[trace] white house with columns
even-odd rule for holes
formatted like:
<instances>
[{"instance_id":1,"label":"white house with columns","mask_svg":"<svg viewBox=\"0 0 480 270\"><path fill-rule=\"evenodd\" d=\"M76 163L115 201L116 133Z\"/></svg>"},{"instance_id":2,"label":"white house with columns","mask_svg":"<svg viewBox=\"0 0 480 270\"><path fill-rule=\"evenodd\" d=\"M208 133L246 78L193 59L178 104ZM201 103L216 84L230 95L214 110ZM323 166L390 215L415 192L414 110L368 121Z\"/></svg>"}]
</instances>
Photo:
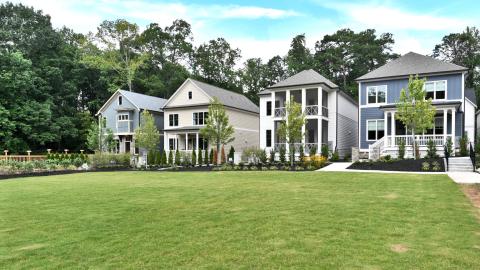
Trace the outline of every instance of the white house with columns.
<instances>
[{"instance_id":1,"label":"white house with columns","mask_svg":"<svg viewBox=\"0 0 480 270\"><path fill-rule=\"evenodd\" d=\"M297 154L302 146L307 155L313 147L316 152L320 153L322 145L327 145L331 152L337 150L341 158L350 155L352 147L357 146L358 111L357 102L347 94L340 90L338 86L315 71L311 69L296 74L267 88L259 93L260 101L260 147L265 149L269 152L273 150L278 153L282 146L289 152L289 146L278 136L278 128L286 116L286 102L290 100L300 103L306 118L306 124L302 127L303 139L294 145Z\"/></svg>"},{"instance_id":2,"label":"white house with columns","mask_svg":"<svg viewBox=\"0 0 480 270\"><path fill-rule=\"evenodd\" d=\"M163 138L166 151L174 151L189 152L203 150L207 150L214 146L209 143L207 139L200 134L200 129L205 126L206 120L208 117L208 107L215 97L224 105L227 114L229 118L229 123L234 127L234 141L227 145L224 150L228 153L230 146L234 147L237 153L241 153L243 149L253 146L258 146L259 142L259 111L258 107L244 95L189 78L176 91L168 100L163 107L164 115L164 123Z\"/></svg>"}]
</instances>

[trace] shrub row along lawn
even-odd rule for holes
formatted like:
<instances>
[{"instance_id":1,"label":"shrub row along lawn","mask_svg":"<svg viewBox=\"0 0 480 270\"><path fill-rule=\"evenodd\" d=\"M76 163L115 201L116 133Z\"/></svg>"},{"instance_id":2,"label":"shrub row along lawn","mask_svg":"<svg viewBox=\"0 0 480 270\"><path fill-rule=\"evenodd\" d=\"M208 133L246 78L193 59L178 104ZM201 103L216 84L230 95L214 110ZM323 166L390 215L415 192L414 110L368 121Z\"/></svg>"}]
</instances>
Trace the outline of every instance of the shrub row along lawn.
<instances>
[{"instance_id":1,"label":"shrub row along lawn","mask_svg":"<svg viewBox=\"0 0 480 270\"><path fill-rule=\"evenodd\" d=\"M457 185L444 175L427 175L296 172L220 172L198 173L136 172L105 172L31 178L0 181L0 269L33 268L108 268L112 269L165 268L263 268L382 269L480 269L480 226L474 210Z\"/></svg>"}]
</instances>

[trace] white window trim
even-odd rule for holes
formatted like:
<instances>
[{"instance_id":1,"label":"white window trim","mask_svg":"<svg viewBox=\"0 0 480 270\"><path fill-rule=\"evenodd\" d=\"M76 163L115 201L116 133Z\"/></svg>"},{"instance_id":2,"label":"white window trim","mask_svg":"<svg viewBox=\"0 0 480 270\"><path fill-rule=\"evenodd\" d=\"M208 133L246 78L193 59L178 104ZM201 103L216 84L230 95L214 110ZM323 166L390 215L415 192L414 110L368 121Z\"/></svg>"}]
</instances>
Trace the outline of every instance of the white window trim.
<instances>
[{"instance_id":1,"label":"white window trim","mask_svg":"<svg viewBox=\"0 0 480 270\"><path fill-rule=\"evenodd\" d=\"M366 104L369 105L382 105L387 103L388 93L388 86L386 85L377 85L373 86L367 86L366 89ZM378 88L380 87L385 87L385 101L383 102L378 102ZM375 103L370 103L369 100L369 89L371 88L375 88L375 92L376 96Z\"/></svg>"},{"instance_id":2,"label":"white window trim","mask_svg":"<svg viewBox=\"0 0 480 270\"><path fill-rule=\"evenodd\" d=\"M427 81L425 82L423 87L426 92L426 84L429 83L433 83L434 87L433 94L434 92L434 98L431 100L446 100L447 98L448 88L447 84L447 80L437 80L433 81ZM437 89L436 91L436 86L438 82L444 82L445 88L445 97L442 99L437 99L436 96Z\"/></svg>"},{"instance_id":3,"label":"white window trim","mask_svg":"<svg viewBox=\"0 0 480 270\"><path fill-rule=\"evenodd\" d=\"M192 115L192 125L195 126L205 126L205 120L206 122L205 114L209 113L204 111L203 111L201 112L193 112ZM203 124L195 124L195 117L194 119L195 114L203 114Z\"/></svg>"},{"instance_id":4,"label":"white window trim","mask_svg":"<svg viewBox=\"0 0 480 270\"><path fill-rule=\"evenodd\" d=\"M384 119L369 119L367 120L366 121L366 129L365 133L366 137L366 141L370 142L374 142L379 140L378 135L378 121L383 121L384 123L384 138L386 135L386 128ZM376 139L370 140L372 139L368 139L368 122L370 122L371 121L375 121L376 123Z\"/></svg>"},{"instance_id":5,"label":"white window trim","mask_svg":"<svg viewBox=\"0 0 480 270\"><path fill-rule=\"evenodd\" d=\"M125 113L121 113L123 114L117 114L117 121L121 122L124 121L130 121L129 116L129 114ZM127 119L121 119L120 120L121 116L126 116Z\"/></svg>"}]
</instances>

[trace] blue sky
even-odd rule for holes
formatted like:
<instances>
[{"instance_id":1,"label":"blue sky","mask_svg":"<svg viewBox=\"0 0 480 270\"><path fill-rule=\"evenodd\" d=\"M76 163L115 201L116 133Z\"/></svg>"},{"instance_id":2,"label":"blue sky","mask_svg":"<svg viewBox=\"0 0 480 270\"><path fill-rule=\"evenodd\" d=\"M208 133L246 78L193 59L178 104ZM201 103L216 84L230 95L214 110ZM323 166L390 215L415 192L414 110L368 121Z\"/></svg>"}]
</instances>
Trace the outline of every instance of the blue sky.
<instances>
[{"instance_id":1,"label":"blue sky","mask_svg":"<svg viewBox=\"0 0 480 270\"><path fill-rule=\"evenodd\" d=\"M369 1L313 0L279 1L220 1L202 0L184 1L156 0L76 0L66 1L44 0L15 0L42 10L51 16L55 27L66 26L83 33L94 31L101 21L122 18L136 23L143 28L151 22L156 22L163 26L168 25L176 18L186 19L192 26L196 45L219 36L225 37L233 46L241 49L243 58L256 57L267 59L278 54L285 55L292 37L298 34L306 33L308 46L313 49L314 43L325 35L342 28L349 28L359 31L369 28L376 29L378 33L389 32L394 34L395 44L393 48L394 52L403 53L410 51L426 54L430 54L435 44L439 43L444 35L454 32L460 32L467 26L478 26L480 21L477 14L480 9L480 2L476 1Z\"/></svg>"}]
</instances>

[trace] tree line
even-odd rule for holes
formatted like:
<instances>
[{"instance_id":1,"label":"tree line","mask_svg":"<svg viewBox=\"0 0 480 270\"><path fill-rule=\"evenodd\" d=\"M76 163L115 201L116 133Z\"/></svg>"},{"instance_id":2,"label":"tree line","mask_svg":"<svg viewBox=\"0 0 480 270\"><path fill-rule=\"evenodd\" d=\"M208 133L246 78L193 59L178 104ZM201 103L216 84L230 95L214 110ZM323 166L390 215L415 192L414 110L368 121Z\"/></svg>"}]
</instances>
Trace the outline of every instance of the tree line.
<instances>
[{"instance_id":1,"label":"tree line","mask_svg":"<svg viewBox=\"0 0 480 270\"><path fill-rule=\"evenodd\" d=\"M182 19L175 20L172 24L163 27L155 23L148 24L143 30L136 24L123 19L102 22L94 33L82 34L65 27L58 29L53 28L49 16L38 10L23 5L8 3L0 4L0 147L14 153L29 150L40 151L48 148L60 150L67 149L73 150L86 149L88 130L95 118L95 114L114 91L120 88L163 98L167 98L189 77L244 94L258 104L257 93L264 88L305 69L314 69L337 84L353 97L357 96L357 86L354 79L399 56L391 51L394 43L393 35L389 33L378 34L373 29L357 32L347 29L342 29L317 41L313 49L307 47L305 34L295 36L286 55L277 55L265 62L260 58L247 59L242 63L241 50L233 47L222 37L208 41L196 46L190 24ZM446 36L434 49L433 56L466 66L470 69L467 86L473 87L478 85L480 39L477 28L468 28L465 32Z\"/></svg>"}]
</instances>

